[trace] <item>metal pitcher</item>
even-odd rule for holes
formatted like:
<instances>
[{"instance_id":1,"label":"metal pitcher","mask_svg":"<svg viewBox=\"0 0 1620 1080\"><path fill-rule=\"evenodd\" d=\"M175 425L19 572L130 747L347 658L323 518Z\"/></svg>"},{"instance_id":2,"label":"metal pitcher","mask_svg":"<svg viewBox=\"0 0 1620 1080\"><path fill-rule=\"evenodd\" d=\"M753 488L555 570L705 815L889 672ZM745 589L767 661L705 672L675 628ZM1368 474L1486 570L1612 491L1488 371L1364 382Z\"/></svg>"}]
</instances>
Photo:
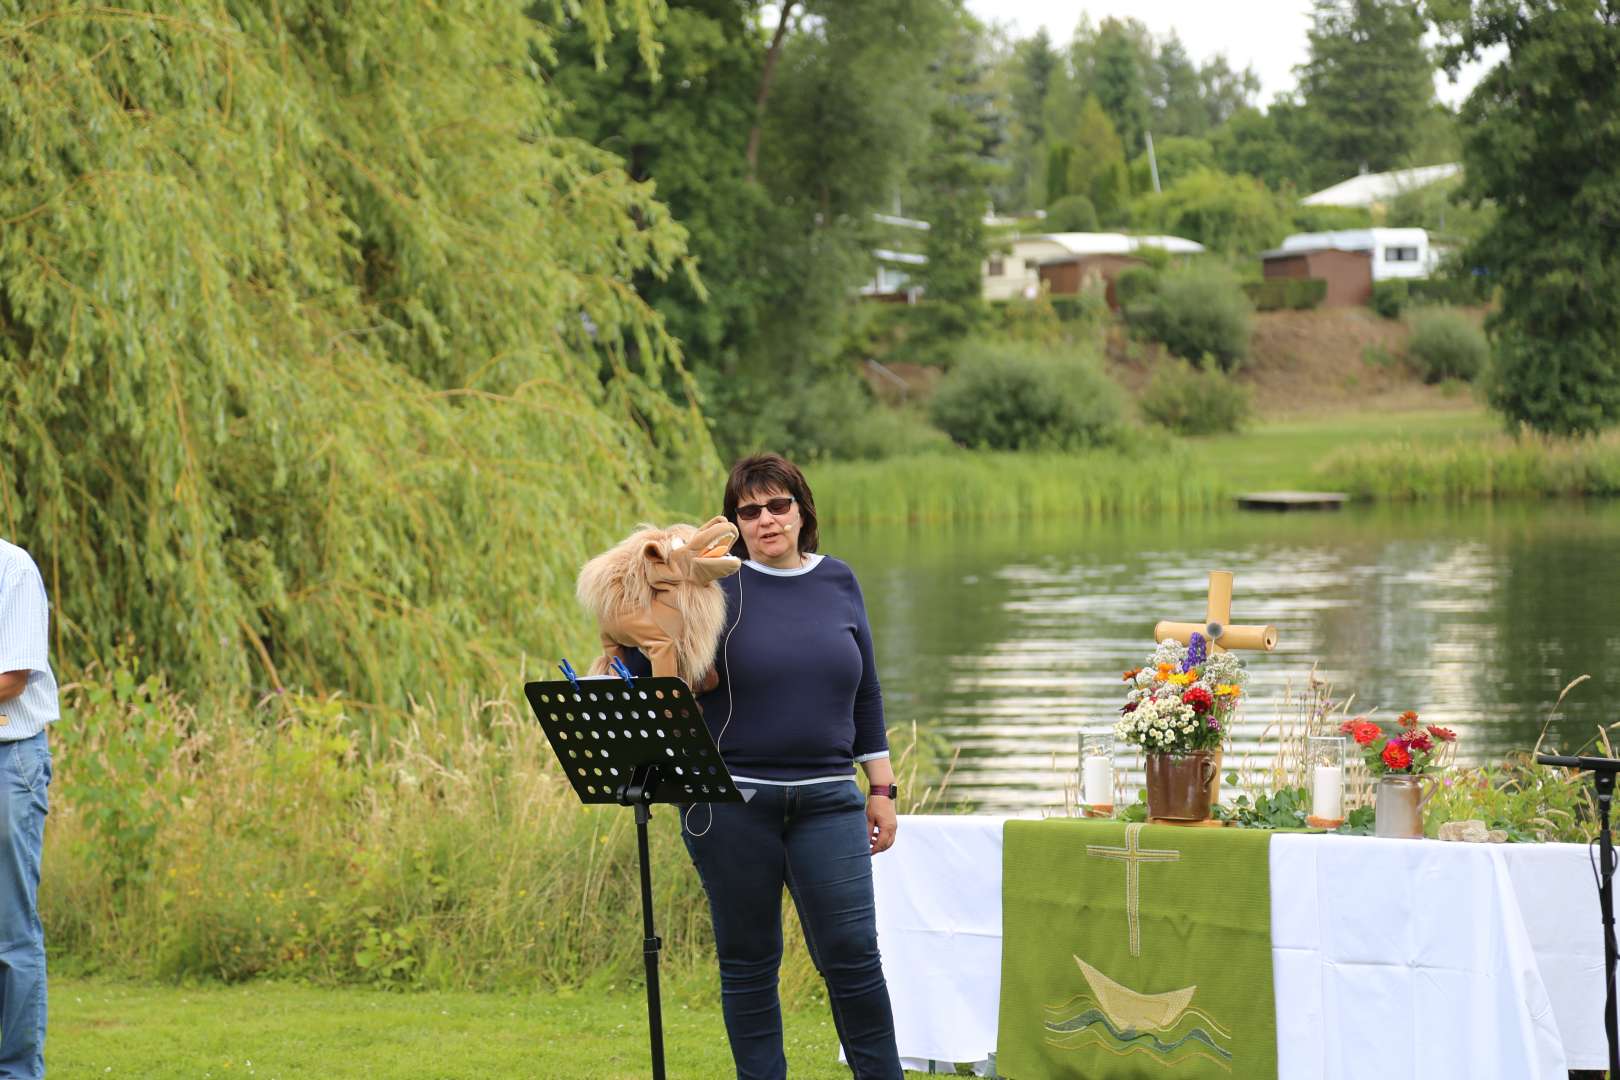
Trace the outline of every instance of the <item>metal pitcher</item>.
<instances>
[{"instance_id":1,"label":"metal pitcher","mask_svg":"<svg viewBox=\"0 0 1620 1080\"><path fill-rule=\"evenodd\" d=\"M1439 783L1435 778L1427 776L1399 775L1384 775L1379 778L1375 794L1375 835L1379 837L1398 838L1422 838L1424 834L1423 821L1423 809L1438 789Z\"/></svg>"}]
</instances>

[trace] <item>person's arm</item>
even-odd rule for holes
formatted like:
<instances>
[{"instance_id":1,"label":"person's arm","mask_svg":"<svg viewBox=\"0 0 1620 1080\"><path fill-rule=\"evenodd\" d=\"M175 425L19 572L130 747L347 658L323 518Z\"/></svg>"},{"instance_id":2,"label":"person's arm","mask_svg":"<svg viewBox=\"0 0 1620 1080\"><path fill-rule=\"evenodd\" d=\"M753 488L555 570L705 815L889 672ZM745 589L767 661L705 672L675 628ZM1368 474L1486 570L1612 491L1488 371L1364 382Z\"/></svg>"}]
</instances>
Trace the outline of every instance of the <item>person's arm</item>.
<instances>
[{"instance_id":1,"label":"person's arm","mask_svg":"<svg viewBox=\"0 0 1620 1080\"><path fill-rule=\"evenodd\" d=\"M894 799L885 794L869 794L866 809L872 855L886 850L894 844L897 830L897 810ZM885 788L896 782L890 758L884 756L866 760L861 763L867 777L869 790L875 788Z\"/></svg>"},{"instance_id":2,"label":"person's arm","mask_svg":"<svg viewBox=\"0 0 1620 1080\"><path fill-rule=\"evenodd\" d=\"M0 703L8 702L18 697L26 687L31 674L29 670L8 671L0 675Z\"/></svg>"},{"instance_id":3,"label":"person's arm","mask_svg":"<svg viewBox=\"0 0 1620 1080\"><path fill-rule=\"evenodd\" d=\"M855 612L855 636L863 668L854 703L855 739L855 757L867 776L869 789L886 788L896 782L888 751L881 688L878 678L871 633L860 588L852 576ZM894 844L897 827L897 810L894 799L885 794L869 794L866 810L872 854L881 853Z\"/></svg>"},{"instance_id":4,"label":"person's arm","mask_svg":"<svg viewBox=\"0 0 1620 1080\"><path fill-rule=\"evenodd\" d=\"M45 670L48 627L48 610L43 602L42 587L35 576L8 566L6 572L0 574L0 625L6 628L4 649L0 651L0 703L15 700L25 690L33 670Z\"/></svg>"}]
</instances>

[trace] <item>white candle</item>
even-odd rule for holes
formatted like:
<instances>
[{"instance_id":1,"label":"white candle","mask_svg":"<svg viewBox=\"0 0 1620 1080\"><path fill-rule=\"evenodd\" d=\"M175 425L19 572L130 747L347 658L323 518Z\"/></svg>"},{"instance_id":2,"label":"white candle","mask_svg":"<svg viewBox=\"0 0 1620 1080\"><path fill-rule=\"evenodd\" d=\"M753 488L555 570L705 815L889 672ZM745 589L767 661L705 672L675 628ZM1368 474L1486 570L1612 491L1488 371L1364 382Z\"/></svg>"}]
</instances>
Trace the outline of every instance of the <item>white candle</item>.
<instances>
[{"instance_id":1,"label":"white candle","mask_svg":"<svg viewBox=\"0 0 1620 1080\"><path fill-rule=\"evenodd\" d=\"M1343 772L1341 766L1329 765L1316 765L1314 771L1314 779L1312 801L1312 817L1329 821L1343 821L1342 804L1342 790Z\"/></svg>"},{"instance_id":2,"label":"white candle","mask_svg":"<svg viewBox=\"0 0 1620 1080\"><path fill-rule=\"evenodd\" d=\"M1112 763L1109 758L1099 755L1091 755L1086 757L1084 764L1084 800L1089 805L1112 805L1114 784Z\"/></svg>"}]
</instances>

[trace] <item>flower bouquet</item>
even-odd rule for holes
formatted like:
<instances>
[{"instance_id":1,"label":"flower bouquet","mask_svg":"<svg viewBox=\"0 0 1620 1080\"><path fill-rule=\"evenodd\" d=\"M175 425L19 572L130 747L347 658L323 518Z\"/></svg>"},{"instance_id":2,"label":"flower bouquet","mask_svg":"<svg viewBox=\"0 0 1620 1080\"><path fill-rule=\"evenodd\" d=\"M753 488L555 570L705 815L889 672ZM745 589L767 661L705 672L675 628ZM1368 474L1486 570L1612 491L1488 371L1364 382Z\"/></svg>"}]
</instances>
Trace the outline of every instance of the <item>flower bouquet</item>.
<instances>
[{"instance_id":1,"label":"flower bouquet","mask_svg":"<svg viewBox=\"0 0 1620 1080\"><path fill-rule=\"evenodd\" d=\"M1145 666L1123 673L1129 689L1114 731L1119 740L1141 746L1147 757L1147 792L1150 817L1172 820L1204 820L1209 817L1212 784L1219 767L1214 756L1225 740L1227 728L1249 677L1241 661L1228 652L1211 652L1203 635L1194 633L1188 645L1170 639L1159 644Z\"/></svg>"},{"instance_id":2,"label":"flower bouquet","mask_svg":"<svg viewBox=\"0 0 1620 1080\"><path fill-rule=\"evenodd\" d=\"M1387 735L1379 725L1361 715L1345 722L1340 730L1354 741L1360 749L1369 772L1377 781L1375 796L1375 836L1400 838L1421 838L1423 834L1423 809L1438 787L1430 774L1447 764L1457 736L1454 732L1441 726L1421 724L1417 712L1406 711L1397 718L1398 730Z\"/></svg>"},{"instance_id":3,"label":"flower bouquet","mask_svg":"<svg viewBox=\"0 0 1620 1080\"><path fill-rule=\"evenodd\" d=\"M1351 737L1361 751L1370 774L1376 777L1391 775L1418 776L1423 775L1448 763L1443 757L1445 749L1455 742L1457 737L1454 731L1435 725L1421 725L1417 712L1405 711L1398 718L1399 731L1387 736L1379 725L1361 715L1340 725L1341 732Z\"/></svg>"}]
</instances>

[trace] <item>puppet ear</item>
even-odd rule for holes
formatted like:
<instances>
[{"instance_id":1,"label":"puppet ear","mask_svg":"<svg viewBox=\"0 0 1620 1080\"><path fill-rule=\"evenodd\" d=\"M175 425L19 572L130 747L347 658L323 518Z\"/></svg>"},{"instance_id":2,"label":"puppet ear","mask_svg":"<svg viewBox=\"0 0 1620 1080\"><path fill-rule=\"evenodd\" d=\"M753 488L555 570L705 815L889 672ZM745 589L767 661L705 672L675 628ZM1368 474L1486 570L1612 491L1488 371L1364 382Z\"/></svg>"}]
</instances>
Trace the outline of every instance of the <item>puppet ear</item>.
<instances>
[{"instance_id":1,"label":"puppet ear","mask_svg":"<svg viewBox=\"0 0 1620 1080\"><path fill-rule=\"evenodd\" d=\"M643 548L643 557L650 562L660 564L668 562L663 543L659 541L648 541Z\"/></svg>"}]
</instances>

